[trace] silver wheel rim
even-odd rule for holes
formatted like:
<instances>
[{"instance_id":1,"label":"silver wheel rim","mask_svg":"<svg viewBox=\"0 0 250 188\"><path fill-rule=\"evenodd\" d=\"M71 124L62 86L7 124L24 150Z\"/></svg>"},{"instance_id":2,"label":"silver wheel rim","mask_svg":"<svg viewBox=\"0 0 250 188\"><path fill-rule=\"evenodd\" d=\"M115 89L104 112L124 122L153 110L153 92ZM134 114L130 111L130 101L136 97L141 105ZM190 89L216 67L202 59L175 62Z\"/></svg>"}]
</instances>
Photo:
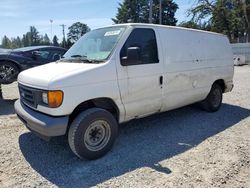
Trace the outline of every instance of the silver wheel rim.
<instances>
[{"instance_id":1,"label":"silver wheel rim","mask_svg":"<svg viewBox=\"0 0 250 188\"><path fill-rule=\"evenodd\" d=\"M212 96L213 101L212 99L212 104L214 107L218 107L220 105L221 101L221 94L219 89L215 89L214 91L213 89Z\"/></svg>"},{"instance_id":2,"label":"silver wheel rim","mask_svg":"<svg viewBox=\"0 0 250 188\"><path fill-rule=\"evenodd\" d=\"M16 72L12 66L5 65L1 65L0 68L0 79L4 80L8 81L7 80L11 79L15 76Z\"/></svg>"},{"instance_id":3,"label":"silver wheel rim","mask_svg":"<svg viewBox=\"0 0 250 188\"><path fill-rule=\"evenodd\" d=\"M87 148L88 149L92 151L98 151L102 149L106 146L109 141L111 136L111 131L110 126L107 121L101 120L97 120L90 124L90 125L87 129L84 135L84 143Z\"/></svg>"}]
</instances>

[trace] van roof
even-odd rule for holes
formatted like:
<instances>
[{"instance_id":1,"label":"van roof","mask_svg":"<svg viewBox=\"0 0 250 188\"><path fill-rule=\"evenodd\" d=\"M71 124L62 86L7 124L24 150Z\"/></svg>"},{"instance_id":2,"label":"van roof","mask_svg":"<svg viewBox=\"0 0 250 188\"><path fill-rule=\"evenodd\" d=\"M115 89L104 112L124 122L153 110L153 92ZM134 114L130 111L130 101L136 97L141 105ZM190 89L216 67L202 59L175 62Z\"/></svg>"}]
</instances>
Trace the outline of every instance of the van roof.
<instances>
[{"instance_id":1,"label":"van roof","mask_svg":"<svg viewBox=\"0 0 250 188\"><path fill-rule=\"evenodd\" d=\"M220 33L216 33L214 32L201 30L189 28L182 27L176 26L163 25L157 24L141 23L125 23L123 24L116 24L108 26L106 27L117 26L149 26L154 27L167 28L174 29L185 30L199 32L207 33L209 34L218 35L222 36L227 37L226 35Z\"/></svg>"}]
</instances>

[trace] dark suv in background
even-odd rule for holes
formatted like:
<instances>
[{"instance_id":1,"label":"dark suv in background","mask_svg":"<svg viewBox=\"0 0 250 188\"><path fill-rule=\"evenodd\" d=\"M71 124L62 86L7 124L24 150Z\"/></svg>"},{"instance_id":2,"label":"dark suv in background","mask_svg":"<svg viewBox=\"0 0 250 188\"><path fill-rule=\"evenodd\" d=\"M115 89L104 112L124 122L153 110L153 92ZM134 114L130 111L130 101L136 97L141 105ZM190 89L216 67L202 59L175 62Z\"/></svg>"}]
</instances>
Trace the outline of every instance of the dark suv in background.
<instances>
[{"instance_id":1,"label":"dark suv in background","mask_svg":"<svg viewBox=\"0 0 250 188\"><path fill-rule=\"evenodd\" d=\"M29 68L41 65L51 62L59 60L64 54L64 53L68 50L60 47L48 46L31 46L33 47L28 47L20 48L4 52L0 52L0 84L9 84L15 81L17 77L18 74L22 71Z\"/></svg>"}]
</instances>

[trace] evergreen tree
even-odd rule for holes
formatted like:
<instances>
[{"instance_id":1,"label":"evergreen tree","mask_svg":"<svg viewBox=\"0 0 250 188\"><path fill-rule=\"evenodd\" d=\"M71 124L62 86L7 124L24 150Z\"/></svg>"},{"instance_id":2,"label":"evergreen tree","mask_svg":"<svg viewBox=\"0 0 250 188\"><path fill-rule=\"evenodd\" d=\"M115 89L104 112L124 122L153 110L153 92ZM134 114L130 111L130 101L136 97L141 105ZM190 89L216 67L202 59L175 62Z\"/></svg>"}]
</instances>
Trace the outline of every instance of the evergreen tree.
<instances>
[{"instance_id":1,"label":"evergreen tree","mask_svg":"<svg viewBox=\"0 0 250 188\"><path fill-rule=\"evenodd\" d=\"M53 46L59 46L58 39L56 35L54 35L53 40Z\"/></svg>"},{"instance_id":2,"label":"evergreen tree","mask_svg":"<svg viewBox=\"0 0 250 188\"><path fill-rule=\"evenodd\" d=\"M149 21L149 1L147 0L124 0L123 3L119 3L118 11L116 17L112 19L115 23L126 23L130 22L139 23L148 23ZM171 0L162 0L162 24L165 25L176 25L177 21L175 17L175 13L178 8L178 5ZM153 0L153 6L152 10L153 10L152 18L152 22L156 24L160 23L159 22L159 11L160 13L159 6L159 0Z\"/></svg>"},{"instance_id":3,"label":"evergreen tree","mask_svg":"<svg viewBox=\"0 0 250 188\"><path fill-rule=\"evenodd\" d=\"M73 44L69 38L68 38L66 42L66 46L65 46L68 50L74 43Z\"/></svg>"},{"instance_id":4,"label":"evergreen tree","mask_svg":"<svg viewBox=\"0 0 250 188\"><path fill-rule=\"evenodd\" d=\"M60 44L61 47L66 48L67 48L68 44L67 46L67 42L65 38L63 38L62 42Z\"/></svg>"},{"instance_id":5,"label":"evergreen tree","mask_svg":"<svg viewBox=\"0 0 250 188\"><path fill-rule=\"evenodd\" d=\"M124 0L123 3L119 3L118 12L115 18L112 18L113 21L118 24L119 23L126 23L130 22L139 23L147 23L149 17L147 16L148 14L148 1L146 0Z\"/></svg>"},{"instance_id":6,"label":"evergreen tree","mask_svg":"<svg viewBox=\"0 0 250 188\"><path fill-rule=\"evenodd\" d=\"M42 44L45 45L50 45L50 40L47 34L46 33L43 37Z\"/></svg>"},{"instance_id":7,"label":"evergreen tree","mask_svg":"<svg viewBox=\"0 0 250 188\"><path fill-rule=\"evenodd\" d=\"M16 43L18 48L24 47L23 46L22 42L19 36L16 38Z\"/></svg>"},{"instance_id":8,"label":"evergreen tree","mask_svg":"<svg viewBox=\"0 0 250 188\"><path fill-rule=\"evenodd\" d=\"M40 42L40 38L38 34L39 33L35 27L34 26L30 26L30 31L26 34L26 38L27 36L29 41L30 46L32 46L39 45L41 41Z\"/></svg>"},{"instance_id":9,"label":"evergreen tree","mask_svg":"<svg viewBox=\"0 0 250 188\"><path fill-rule=\"evenodd\" d=\"M16 37L18 38L12 38L11 41L11 48L14 48L12 49L17 48L18 48L22 47L22 43L20 37Z\"/></svg>"},{"instance_id":10,"label":"evergreen tree","mask_svg":"<svg viewBox=\"0 0 250 188\"><path fill-rule=\"evenodd\" d=\"M178 7L178 5L171 0L162 0L162 24L165 25L170 25L175 26L177 22L177 19L175 17L175 12L177 11ZM159 0L153 0L153 23L158 24L159 24L159 16L160 12L159 7ZM148 16L149 18L149 15Z\"/></svg>"},{"instance_id":11,"label":"evergreen tree","mask_svg":"<svg viewBox=\"0 0 250 188\"><path fill-rule=\"evenodd\" d=\"M30 46L29 36L28 38L27 34L24 34L22 38L22 43L24 47Z\"/></svg>"},{"instance_id":12,"label":"evergreen tree","mask_svg":"<svg viewBox=\"0 0 250 188\"><path fill-rule=\"evenodd\" d=\"M2 40L2 47L5 48L11 48L11 40L5 35Z\"/></svg>"}]
</instances>

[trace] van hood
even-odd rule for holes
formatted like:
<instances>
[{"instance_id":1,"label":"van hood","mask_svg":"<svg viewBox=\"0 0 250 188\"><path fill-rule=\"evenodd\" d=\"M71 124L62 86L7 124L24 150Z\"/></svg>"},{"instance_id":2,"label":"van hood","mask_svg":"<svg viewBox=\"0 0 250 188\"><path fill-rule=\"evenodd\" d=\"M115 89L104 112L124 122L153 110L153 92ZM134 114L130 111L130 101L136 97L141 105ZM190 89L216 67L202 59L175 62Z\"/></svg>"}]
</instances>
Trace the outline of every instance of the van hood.
<instances>
[{"instance_id":1,"label":"van hood","mask_svg":"<svg viewBox=\"0 0 250 188\"><path fill-rule=\"evenodd\" d=\"M18 82L25 85L32 87L37 87L43 89L49 89L49 84L57 80L62 78L66 78L72 76L77 75L80 73L88 71L95 68L102 65L100 64L78 63L66 62L54 62L52 63L51 63L36 67L26 70L20 73L18 77Z\"/></svg>"}]
</instances>

